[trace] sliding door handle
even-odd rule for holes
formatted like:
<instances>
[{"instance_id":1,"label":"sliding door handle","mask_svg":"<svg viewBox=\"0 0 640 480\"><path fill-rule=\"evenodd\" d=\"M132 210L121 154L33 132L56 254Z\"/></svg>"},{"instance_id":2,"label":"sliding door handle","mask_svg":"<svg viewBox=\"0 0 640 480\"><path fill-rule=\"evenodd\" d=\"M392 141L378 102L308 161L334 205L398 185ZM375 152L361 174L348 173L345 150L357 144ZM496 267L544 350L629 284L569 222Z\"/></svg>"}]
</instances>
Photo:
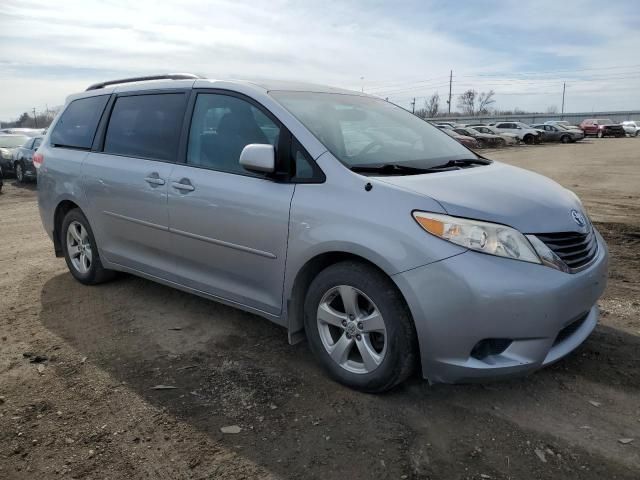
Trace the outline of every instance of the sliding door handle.
<instances>
[{"instance_id":1,"label":"sliding door handle","mask_svg":"<svg viewBox=\"0 0 640 480\"><path fill-rule=\"evenodd\" d=\"M184 179L179 182L172 182L172 186L176 189L182 191L195 191L195 187L186 179Z\"/></svg>"},{"instance_id":2,"label":"sliding door handle","mask_svg":"<svg viewBox=\"0 0 640 480\"><path fill-rule=\"evenodd\" d=\"M146 177L145 180L148 183L152 185L164 185L166 181L158 177L154 177L152 176L150 177Z\"/></svg>"}]
</instances>

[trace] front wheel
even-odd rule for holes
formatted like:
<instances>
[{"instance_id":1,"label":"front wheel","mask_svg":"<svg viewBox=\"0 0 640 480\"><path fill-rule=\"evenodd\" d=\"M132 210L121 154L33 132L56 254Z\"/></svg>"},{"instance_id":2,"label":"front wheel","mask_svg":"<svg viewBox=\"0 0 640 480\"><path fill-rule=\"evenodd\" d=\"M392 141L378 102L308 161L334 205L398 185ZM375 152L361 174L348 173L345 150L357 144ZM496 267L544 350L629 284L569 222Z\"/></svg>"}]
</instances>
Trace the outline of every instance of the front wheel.
<instances>
[{"instance_id":1,"label":"front wheel","mask_svg":"<svg viewBox=\"0 0 640 480\"><path fill-rule=\"evenodd\" d=\"M567 135L563 135L561 138L561 142L565 144L569 143L571 140L571 138Z\"/></svg>"},{"instance_id":2,"label":"front wheel","mask_svg":"<svg viewBox=\"0 0 640 480\"><path fill-rule=\"evenodd\" d=\"M94 236L88 221L82 212L78 209L73 209L67 213L63 221L61 231L61 239L65 260L70 271L76 280L86 285L95 285L109 280L115 276L115 272L104 268L100 259Z\"/></svg>"},{"instance_id":3,"label":"front wheel","mask_svg":"<svg viewBox=\"0 0 640 480\"><path fill-rule=\"evenodd\" d=\"M640 134L640 129L638 130L636 130L635 135L635 137L638 137Z\"/></svg>"},{"instance_id":4,"label":"front wheel","mask_svg":"<svg viewBox=\"0 0 640 480\"><path fill-rule=\"evenodd\" d=\"M312 282L307 293L304 306L305 329L311 350L320 363L333 379L352 388L367 392L380 392L389 390L409 377L416 364L418 350L415 329L408 309L396 287L390 279L373 267L360 262L346 261L331 266L321 272Z\"/></svg>"}]
</instances>

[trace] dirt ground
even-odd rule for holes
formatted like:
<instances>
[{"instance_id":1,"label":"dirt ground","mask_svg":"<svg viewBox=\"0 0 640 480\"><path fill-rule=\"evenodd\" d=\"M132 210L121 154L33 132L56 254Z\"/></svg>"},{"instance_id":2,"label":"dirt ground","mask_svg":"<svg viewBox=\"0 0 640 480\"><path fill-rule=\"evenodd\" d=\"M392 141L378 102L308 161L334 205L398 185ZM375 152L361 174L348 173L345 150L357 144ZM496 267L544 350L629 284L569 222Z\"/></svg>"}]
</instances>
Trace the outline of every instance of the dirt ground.
<instances>
[{"instance_id":1,"label":"dirt ground","mask_svg":"<svg viewBox=\"0 0 640 480\"><path fill-rule=\"evenodd\" d=\"M576 352L553 366L522 379L482 385L429 385L417 377L386 395L363 395L331 382L317 367L305 343L289 347L284 330L258 317L131 276L97 287L84 287L72 279L62 259L57 259L40 223L34 186L19 186L9 178L0 197L0 479L193 479L308 478L483 479L639 479L640 469L640 138L589 140L574 145L526 146L486 153L490 157L543 173L578 193L609 244L611 255L610 285L600 303L604 314L594 333ZM221 433L224 426L239 426L240 433ZM158 384L177 388L158 390Z\"/></svg>"}]
</instances>

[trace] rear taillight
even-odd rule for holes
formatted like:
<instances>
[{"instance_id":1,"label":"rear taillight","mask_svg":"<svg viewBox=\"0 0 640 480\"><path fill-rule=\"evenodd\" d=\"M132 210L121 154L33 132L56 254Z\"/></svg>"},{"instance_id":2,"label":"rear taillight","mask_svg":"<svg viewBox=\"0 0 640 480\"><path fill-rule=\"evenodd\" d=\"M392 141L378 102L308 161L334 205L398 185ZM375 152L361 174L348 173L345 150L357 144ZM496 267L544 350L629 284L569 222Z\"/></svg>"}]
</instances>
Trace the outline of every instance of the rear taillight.
<instances>
[{"instance_id":1,"label":"rear taillight","mask_svg":"<svg viewBox=\"0 0 640 480\"><path fill-rule=\"evenodd\" d=\"M40 153L37 152L33 154L32 161L33 165L37 168L41 167L44 161L44 156Z\"/></svg>"}]
</instances>

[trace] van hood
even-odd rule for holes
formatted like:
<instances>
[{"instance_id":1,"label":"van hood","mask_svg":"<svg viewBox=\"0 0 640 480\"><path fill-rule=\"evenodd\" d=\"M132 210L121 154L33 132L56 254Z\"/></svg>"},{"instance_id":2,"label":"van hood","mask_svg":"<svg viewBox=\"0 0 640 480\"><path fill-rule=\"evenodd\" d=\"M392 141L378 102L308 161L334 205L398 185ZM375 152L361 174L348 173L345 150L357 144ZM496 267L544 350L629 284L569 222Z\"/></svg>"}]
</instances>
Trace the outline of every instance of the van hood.
<instances>
[{"instance_id":1,"label":"van hood","mask_svg":"<svg viewBox=\"0 0 640 480\"><path fill-rule=\"evenodd\" d=\"M581 232L586 231L574 220L573 209L585 215L581 202L569 191L550 179L530 171L493 161L490 165L440 173L418 175L378 177L378 180L415 193L429 197L438 202L449 215L503 224L513 227L524 233Z\"/></svg>"}]
</instances>

